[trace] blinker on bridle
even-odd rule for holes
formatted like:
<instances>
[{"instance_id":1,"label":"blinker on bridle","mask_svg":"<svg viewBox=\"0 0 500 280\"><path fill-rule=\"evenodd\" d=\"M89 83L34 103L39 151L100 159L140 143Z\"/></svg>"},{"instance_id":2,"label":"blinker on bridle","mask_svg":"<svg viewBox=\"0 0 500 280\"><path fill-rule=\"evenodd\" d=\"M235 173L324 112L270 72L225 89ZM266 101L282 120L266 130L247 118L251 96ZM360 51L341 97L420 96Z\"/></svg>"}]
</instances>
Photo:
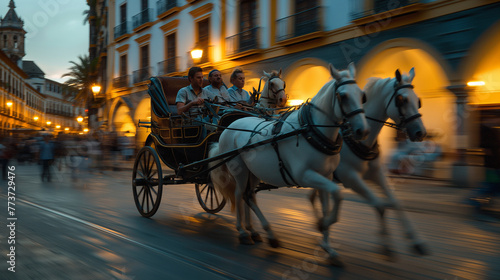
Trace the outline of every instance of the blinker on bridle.
<instances>
[{"instance_id":1,"label":"blinker on bridle","mask_svg":"<svg viewBox=\"0 0 500 280\"><path fill-rule=\"evenodd\" d=\"M344 116L345 119L347 119L358 114L363 113L364 113L364 109L362 108L356 109L351 112L346 114L342 106L342 103L340 95L338 91L339 88L344 85L351 84L356 84L356 81L354 80L347 80L340 83L335 83L335 93L338 100L340 104L340 108L343 116ZM363 98L362 102L365 103L366 101L366 96L363 92Z\"/></svg>"},{"instance_id":2,"label":"blinker on bridle","mask_svg":"<svg viewBox=\"0 0 500 280\"><path fill-rule=\"evenodd\" d=\"M404 126L415 119L420 118L422 115L418 113L407 118L404 115L401 110L402 106L405 104L405 100L403 96L397 92L401 89L408 88L412 89L415 87L414 86L410 84L402 85L398 85L398 81L395 81L394 88L394 92L385 109L385 113L387 110L391 103L392 99L396 98L395 99L395 106L397 107L399 115L400 121L400 126ZM419 102L418 107L420 110L421 106L421 101L419 97Z\"/></svg>"}]
</instances>

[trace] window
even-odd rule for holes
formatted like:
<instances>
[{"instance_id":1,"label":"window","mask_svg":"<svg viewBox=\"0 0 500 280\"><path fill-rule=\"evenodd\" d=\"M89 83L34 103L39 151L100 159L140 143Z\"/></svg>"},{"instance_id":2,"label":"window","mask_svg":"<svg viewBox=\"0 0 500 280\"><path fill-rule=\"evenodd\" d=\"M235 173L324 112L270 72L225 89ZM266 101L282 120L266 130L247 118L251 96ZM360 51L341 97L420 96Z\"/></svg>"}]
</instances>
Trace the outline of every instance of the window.
<instances>
[{"instance_id":1,"label":"window","mask_svg":"<svg viewBox=\"0 0 500 280\"><path fill-rule=\"evenodd\" d=\"M239 51L256 48L257 46L257 28L256 30L257 11L256 7L258 2L255 0L242 0L240 7L240 32L239 45L238 47Z\"/></svg>"},{"instance_id":2,"label":"window","mask_svg":"<svg viewBox=\"0 0 500 280\"><path fill-rule=\"evenodd\" d=\"M120 76L126 76L127 74L127 54L120 56Z\"/></svg>"},{"instance_id":3,"label":"window","mask_svg":"<svg viewBox=\"0 0 500 280\"><path fill-rule=\"evenodd\" d=\"M200 62L204 63L209 61L208 55L209 43L209 20L208 18L198 22L198 42L199 46L203 51L203 55Z\"/></svg>"},{"instance_id":4,"label":"window","mask_svg":"<svg viewBox=\"0 0 500 280\"><path fill-rule=\"evenodd\" d=\"M319 8L316 0L295 0L295 12L296 16L295 21L295 36L299 36L313 32L319 30Z\"/></svg>"},{"instance_id":5,"label":"window","mask_svg":"<svg viewBox=\"0 0 500 280\"><path fill-rule=\"evenodd\" d=\"M122 23L126 22L127 18L126 8L126 3L125 3L120 6L120 23Z\"/></svg>"},{"instance_id":6,"label":"window","mask_svg":"<svg viewBox=\"0 0 500 280\"><path fill-rule=\"evenodd\" d=\"M174 33L167 36L167 69L166 69L168 73L175 72L176 72L176 34Z\"/></svg>"},{"instance_id":7,"label":"window","mask_svg":"<svg viewBox=\"0 0 500 280\"><path fill-rule=\"evenodd\" d=\"M14 36L14 48L17 49L18 47L18 37L16 36Z\"/></svg>"},{"instance_id":8,"label":"window","mask_svg":"<svg viewBox=\"0 0 500 280\"><path fill-rule=\"evenodd\" d=\"M149 45L145 45L140 48L140 57L141 55L140 67L143 69L149 67Z\"/></svg>"}]
</instances>

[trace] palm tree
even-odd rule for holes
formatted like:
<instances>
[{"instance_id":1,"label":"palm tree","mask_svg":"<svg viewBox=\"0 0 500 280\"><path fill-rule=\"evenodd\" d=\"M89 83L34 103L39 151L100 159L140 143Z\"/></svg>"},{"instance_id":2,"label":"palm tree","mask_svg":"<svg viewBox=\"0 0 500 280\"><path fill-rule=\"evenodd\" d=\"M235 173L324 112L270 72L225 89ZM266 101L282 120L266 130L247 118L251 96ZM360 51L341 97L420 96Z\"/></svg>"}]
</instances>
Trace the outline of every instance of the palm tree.
<instances>
[{"instance_id":1,"label":"palm tree","mask_svg":"<svg viewBox=\"0 0 500 280\"><path fill-rule=\"evenodd\" d=\"M83 23L84 25L88 23L90 18L92 15L92 11L95 11L96 11L97 4L97 0L90 0L86 2L89 6L89 9L83 11L82 15L84 15L84 19ZM95 16L95 12L94 12L94 16Z\"/></svg>"},{"instance_id":2,"label":"palm tree","mask_svg":"<svg viewBox=\"0 0 500 280\"><path fill-rule=\"evenodd\" d=\"M87 101L90 96L91 92L91 86L93 82L92 75L96 71L96 67L97 61L95 60L91 61L88 55L82 55L78 56L79 62L69 61L73 65L68 69L71 71L66 73L61 76L62 78L67 77L71 77L64 83L69 87L76 89L77 93L74 97L74 101L77 102L81 101L83 102Z\"/></svg>"}]
</instances>

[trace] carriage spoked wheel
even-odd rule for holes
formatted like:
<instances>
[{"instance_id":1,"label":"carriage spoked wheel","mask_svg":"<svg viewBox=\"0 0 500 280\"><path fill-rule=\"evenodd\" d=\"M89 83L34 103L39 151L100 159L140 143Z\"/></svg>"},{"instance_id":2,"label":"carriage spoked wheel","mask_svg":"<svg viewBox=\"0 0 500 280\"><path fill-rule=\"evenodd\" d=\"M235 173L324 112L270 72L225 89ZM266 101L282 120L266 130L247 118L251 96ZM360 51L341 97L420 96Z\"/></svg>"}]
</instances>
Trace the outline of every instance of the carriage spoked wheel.
<instances>
[{"instance_id":1,"label":"carriage spoked wheel","mask_svg":"<svg viewBox=\"0 0 500 280\"><path fill-rule=\"evenodd\" d=\"M139 152L136 158L134 165L132 182L134 199L136 206L140 214L145 217L151 217L156 213L159 207L162 195L163 183L163 179L160 160L155 150L151 147L145 145Z\"/></svg>"},{"instance_id":2,"label":"carriage spoked wheel","mask_svg":"<svg viewBox=\"0 0 500 280\"><path fill-rule=\"evenodd\" d=\"M197 198L201 206L205 211L209 213L214 214L220 211L225 207L226 201L220 192L216 190L211 181L210 183L202 184L196 183L195 185Z\"/></svg>"}]
</instances>

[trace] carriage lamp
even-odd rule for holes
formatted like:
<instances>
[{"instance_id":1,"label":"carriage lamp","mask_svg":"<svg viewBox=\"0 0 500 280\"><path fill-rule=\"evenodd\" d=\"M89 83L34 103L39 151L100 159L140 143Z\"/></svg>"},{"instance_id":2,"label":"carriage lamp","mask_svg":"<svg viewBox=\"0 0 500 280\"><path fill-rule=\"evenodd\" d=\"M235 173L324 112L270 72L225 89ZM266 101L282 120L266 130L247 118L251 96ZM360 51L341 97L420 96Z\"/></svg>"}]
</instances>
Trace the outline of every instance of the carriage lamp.
<instances>
[{"instance_id":1,"label":"carriage lamp","mask_svg":"<svg viewBox=\"0 0 500 280\"><path fill-rule=\"evenodd\" d=\"M467 86L474 87L484 86L485 84L485 82L483 81L469 81L467 84Z\"/></svg>"},{"instance_id":2,"label":"carriage lamp","mask_svg":"<svg viewBox=\"0 0 500 280\"><path fill-rule=\"evenodd\" d=\"M77 120L80 124L83 120L83 117L79 116L78 118L77 116Z\"/></svg>"}]
</instances>

